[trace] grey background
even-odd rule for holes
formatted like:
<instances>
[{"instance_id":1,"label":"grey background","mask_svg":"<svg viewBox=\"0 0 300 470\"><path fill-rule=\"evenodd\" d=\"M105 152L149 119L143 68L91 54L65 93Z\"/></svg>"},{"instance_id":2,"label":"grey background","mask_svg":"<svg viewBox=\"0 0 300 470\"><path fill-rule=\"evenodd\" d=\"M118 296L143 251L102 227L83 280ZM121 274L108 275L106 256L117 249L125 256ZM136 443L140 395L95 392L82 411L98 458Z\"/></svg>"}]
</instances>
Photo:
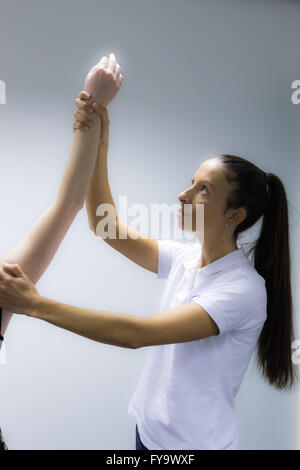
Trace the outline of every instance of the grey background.
<instances>
[{"instance_id":1,"label":"grey background","mask_svg":"<svg viewBox=\"0 0 300 470\"><path fill-rule=\"evenodd\" d=\"M111 123L109 161L111 187L116 203L120 195L128 195L128 203L176 203L178 193L188 186L193 173L204 160L217 153L233 153L249 159L265 170L275 172L285 184L291 208L291 230L292 270L295 308L299 324L299 246L299 140L300 105L291 104L291 83L300 77L299 17L300 5L298 1L211 0L199 1L157 0L61 1L1 1L0 21L0 77L7 85L7 105L0 105L1 252L5 253L19 242L42 212L54 201L72 139L73 101L83 86L85 75L100 57L114 51L125 78L119 94L109 107ZM143 367L148 349L129 350L90 341L41 321L15 315L6 335L7 364L0 366L1 395L0 406L0 424L10 449L135 449L135 422L127 413L127 408ZM146 316L157 311L165 283L120 255L89 231L85 208L77 217L52 263L36 287L42 295L74 305ZM299 388L293 392L278 392L259 376L252 361L237 397L241 449L299 449ZM296 337L300 338L298 323Z\"/></svg>"}]
</instances>

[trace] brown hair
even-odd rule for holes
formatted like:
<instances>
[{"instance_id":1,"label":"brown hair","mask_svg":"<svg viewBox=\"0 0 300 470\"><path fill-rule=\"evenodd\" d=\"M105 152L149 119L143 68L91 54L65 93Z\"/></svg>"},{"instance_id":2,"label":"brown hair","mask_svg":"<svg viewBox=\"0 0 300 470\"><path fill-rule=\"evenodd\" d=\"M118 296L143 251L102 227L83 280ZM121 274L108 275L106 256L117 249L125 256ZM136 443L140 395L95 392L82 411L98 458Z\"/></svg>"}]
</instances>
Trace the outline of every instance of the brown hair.
<instances>
[{"instance_id":1,"label":"brown hair","mask_svg":"<svg viewBox=\"0 0 300 470\"><path fill-rule=\"evenodd\" d=\"M264 377L268 379L269 383L278 389L289 388L295 384L296 372L292 362L293 320L293 311L291 287L291 267L289 239L288 203L284 186L280 179L274 173L266 173L251 162L238 156L221 154L216 157L223 163L225 177L232 186L232 190L227 199L227 209L243 207L248 211L245 219L236 227L233 236L235 244L239 233L243 232L255 224L263 215L261 230L258 238L247 253L247 257L253 251L254 266L258 273L265 279L267 295L267 317L257 343L256 356L256 362Z\"/></svg>"}]
</instances>

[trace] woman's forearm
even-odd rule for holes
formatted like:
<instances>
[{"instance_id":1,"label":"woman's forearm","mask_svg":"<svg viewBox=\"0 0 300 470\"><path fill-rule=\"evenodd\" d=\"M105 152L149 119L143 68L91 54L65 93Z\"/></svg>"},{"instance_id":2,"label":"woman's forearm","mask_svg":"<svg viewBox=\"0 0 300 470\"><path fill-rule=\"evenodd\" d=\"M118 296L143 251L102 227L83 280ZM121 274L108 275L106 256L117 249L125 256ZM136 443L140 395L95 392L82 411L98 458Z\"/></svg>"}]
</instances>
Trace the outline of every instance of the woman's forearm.
<instances>
[{"instance_id":1,"label":"woman's forearm","mask_svg":"<svg viewBox=\"0 0 300 470\"><path fill-rule=\"evenodd\" d=\"M93 310L81 308L61 303L45 297L38 295L34 303L32 310L25 312L30 316L37 318L95 341L116 346L134 349L137 349L137 335L139 330L138 323L139 317L116 312Z\"/></svg>"},{"instance_id":2,"label":"woman's forearm","mask_svg":"<svg viewBox=\"0 0 300 470\"><path fill-rule=\"evenodd\" d=\"M97 221L99 221L101 217L96 215L97 207L101 204L109 204L113 206L116 212L116 207L111 193L108 176L108 147L103 147L99 146L98 155L91 180L89 188L87 192L86 199L86 205L90 229L96 232Z\"/></svg>"},{"instance_id":3,"label":"woman's forearm","mask_svg":"<svg viewBox=\"0 0 300 470\"><path fill-rule=\"evenodd\" d=\"M84 131L79 129L75 132L69 155L67 159L57 197L57 204L67 209L80 208L84 205L84 201L87 193L97 157L99 142L101 131L101 120L95 112L90 118L94 123L94 126Z\"/></svg>"}]
</instances>

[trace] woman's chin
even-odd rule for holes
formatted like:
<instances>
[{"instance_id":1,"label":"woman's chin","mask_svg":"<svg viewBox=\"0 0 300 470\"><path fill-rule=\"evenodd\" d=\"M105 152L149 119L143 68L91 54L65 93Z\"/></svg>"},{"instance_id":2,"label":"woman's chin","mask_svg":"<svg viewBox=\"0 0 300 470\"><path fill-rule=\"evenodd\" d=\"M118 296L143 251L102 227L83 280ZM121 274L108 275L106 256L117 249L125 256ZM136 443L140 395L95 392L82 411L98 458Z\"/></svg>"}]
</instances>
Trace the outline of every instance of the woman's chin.
<instances>
[{"instance_id":1,"label":"woman's chin","mask_svg":"<svg viewBox=\"0 0 300 470\"><path fill-rule=\"evenodd\" d=\"M185 232L193 232L195 231L192 226L190 221L186 220L188 221L185 222L183 217L180 214L178 217L178 225L181 230Z\"/></svg>"}]
</instances>

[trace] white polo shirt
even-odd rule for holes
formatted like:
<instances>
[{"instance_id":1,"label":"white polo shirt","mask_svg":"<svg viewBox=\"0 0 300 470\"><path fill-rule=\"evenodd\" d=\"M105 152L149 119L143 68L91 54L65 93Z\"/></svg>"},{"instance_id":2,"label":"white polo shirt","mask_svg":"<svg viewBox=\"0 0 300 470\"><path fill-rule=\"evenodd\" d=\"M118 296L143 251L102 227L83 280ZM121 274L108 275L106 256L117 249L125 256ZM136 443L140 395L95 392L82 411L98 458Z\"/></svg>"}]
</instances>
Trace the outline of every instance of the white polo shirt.
<instances>
[{"instance_id":1,"label":"white polo shirt","mask_svg":"<svg viewBox=\"0 0 300 470\"><path fill-rule=\"evenodd\" d=\"M143 444L150 450L238 449L238 432L234 399L238 391L267 316L267 295L264 278L255 270L242 248L236 250L201 268L197 268L201 255L201 246L199 242L189 245L170 240L158 240L159 248L158 269L157 278L167 280L160 306L160 311L191 301L200 304L218 325L221 334L195 341L147 347L148 352L143 371L128 408L128 413L135 418Z\"/></svg>"}]
</instances>

